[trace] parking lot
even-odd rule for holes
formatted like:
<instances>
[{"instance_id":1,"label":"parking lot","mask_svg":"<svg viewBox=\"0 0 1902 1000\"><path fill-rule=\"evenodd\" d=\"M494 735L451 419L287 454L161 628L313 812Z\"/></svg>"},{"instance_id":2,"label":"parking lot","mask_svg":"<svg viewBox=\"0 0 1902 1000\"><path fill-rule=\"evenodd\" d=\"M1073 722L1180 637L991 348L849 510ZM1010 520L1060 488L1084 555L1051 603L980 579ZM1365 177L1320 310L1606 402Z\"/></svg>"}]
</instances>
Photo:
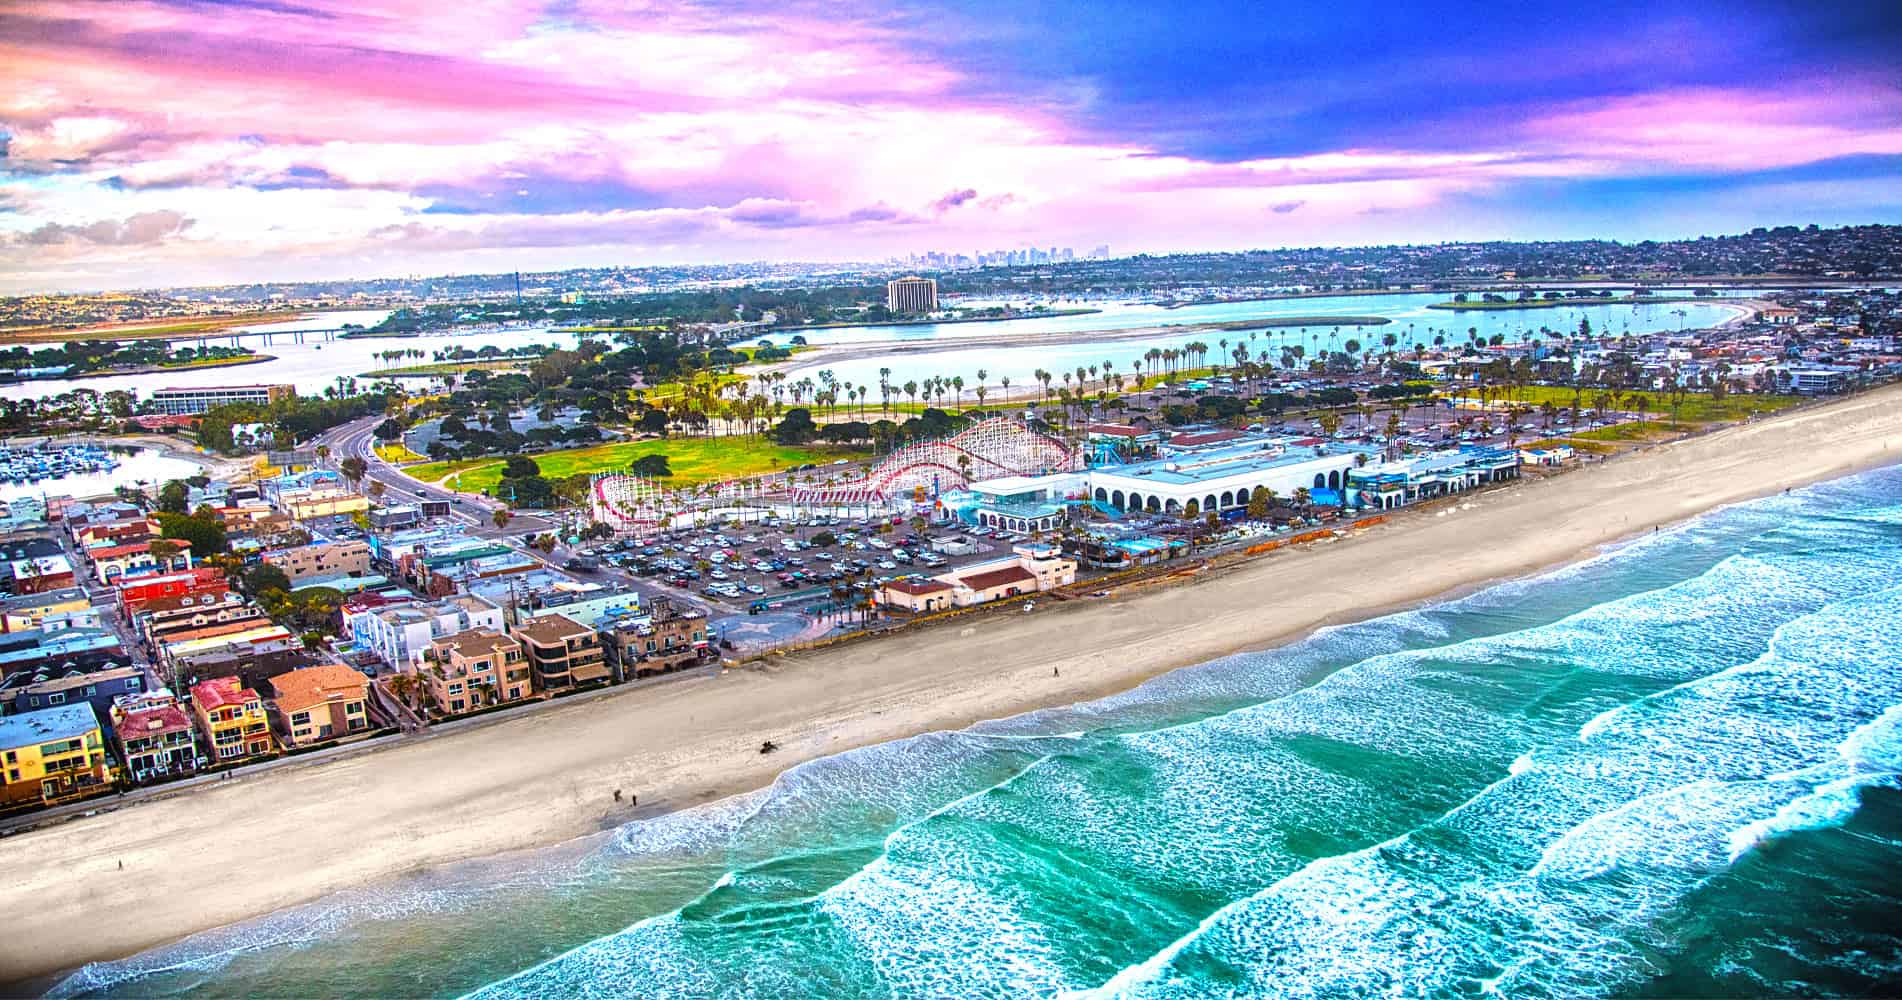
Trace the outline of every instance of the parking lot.
<instances>
[{"instance_id":1,"label":"parking lot","mask_svg":"<svg viewBox=\"0 0 1902 1000\"><path fill-rule=\"evenodd\" d=\"M836 610L850 590L864 595L886 580L913 573L935 574L1007 552L1014 541L1006 534L952 524L919 526L917 521L901 517L816 517L797 521L770 517L746 524L735 523L666 533L654 539L609 541L582 551L636 576L696 594L718 610L799 611L823 614Z\"/></svg>"}]
</instances>

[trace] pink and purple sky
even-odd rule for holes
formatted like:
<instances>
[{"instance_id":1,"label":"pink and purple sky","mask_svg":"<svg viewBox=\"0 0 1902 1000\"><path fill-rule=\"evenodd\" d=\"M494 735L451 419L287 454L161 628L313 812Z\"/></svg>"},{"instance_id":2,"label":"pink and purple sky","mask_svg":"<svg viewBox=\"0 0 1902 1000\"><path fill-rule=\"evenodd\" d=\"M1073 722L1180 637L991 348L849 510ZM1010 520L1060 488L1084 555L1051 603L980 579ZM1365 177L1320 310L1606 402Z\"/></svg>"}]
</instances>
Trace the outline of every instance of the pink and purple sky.
<instances>
[{"instance_id":1,"label":"pink and purple sky","mask_svg":"<svg viewBox=\"0 0 1902 1000\"><path fill-rule=\"evenodd\" d=\"M1756 225L1902 222L1902 9L1891 3L1463 2L1414 7L1362 0L1302 5L1057 0L965 3L781 2L638 3L384 0L41 0L0 6L0 290L28 291L738 260L852 260L915 252L1109 243L1120 252L1505 238L1657 238L1740 231Z\"/></svg>"}]
</instances>

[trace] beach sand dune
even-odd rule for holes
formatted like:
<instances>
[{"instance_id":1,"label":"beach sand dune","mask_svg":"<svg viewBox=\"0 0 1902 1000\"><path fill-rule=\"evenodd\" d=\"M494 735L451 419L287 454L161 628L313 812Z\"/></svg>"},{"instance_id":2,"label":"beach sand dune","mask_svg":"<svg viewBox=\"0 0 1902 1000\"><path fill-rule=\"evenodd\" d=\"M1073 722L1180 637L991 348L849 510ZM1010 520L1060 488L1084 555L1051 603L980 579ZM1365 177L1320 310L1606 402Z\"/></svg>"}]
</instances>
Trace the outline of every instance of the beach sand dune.
<instances>
[{"instance_id":1,"label":"beach sand dune","mask_svg":"<svg viewBox=\"0 0 1902 1000\"><path fill-rule=\"evenodd\" d=\"M430 865L557 842L634 817L612 794L617 787L639 795L641 812L681 808L767 784L779 770L822 754L1120 691L1169 669L1288 640L1324 623L1355 619L1580 557L1611 541L1727 503L1902 460L1902 385L1625 456L1573 474L1525 483L1406 517L1346 541L1291 551L1219 571L1193 585L1153 589L1131 598L1040 606L1037 613L987 616L715 676L693 676L412 738L332 761L294 765L35 830L0 841L0 910L15 916L0 947L0 981L21 982L96 959L113 958L345 888ZM768 737L783 748L769 757L757 751Z\"/></svg>"}]
</instances>

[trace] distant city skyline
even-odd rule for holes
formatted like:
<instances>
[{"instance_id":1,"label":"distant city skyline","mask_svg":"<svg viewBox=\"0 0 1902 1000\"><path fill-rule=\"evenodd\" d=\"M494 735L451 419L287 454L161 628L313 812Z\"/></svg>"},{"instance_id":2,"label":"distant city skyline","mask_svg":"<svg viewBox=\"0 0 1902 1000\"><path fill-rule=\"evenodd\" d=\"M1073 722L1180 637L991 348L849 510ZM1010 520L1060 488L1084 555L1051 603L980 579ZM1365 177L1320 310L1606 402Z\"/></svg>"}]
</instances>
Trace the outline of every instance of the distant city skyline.
<instances>
[{"instance_id":1,"label":"distant city skyline","mask_svg":"<svg viewBox=\"0 0 1902 1000\"><path fill-rule=\"evenodd\" d=\"M704 2L626 12L611 4L488 1L447 7L405 0L218 3L166 0L97 4L55 0L0 10L0 293L627 265L888 260L1110 246L1123 253L1507 239L1678 238L1784 224L1902 222L1902 15L1883 3L1728 7L1668 2L1406 8L1365 2L1300 7L1060 2L1046 5Z\"/></svg>"}]
</instances>

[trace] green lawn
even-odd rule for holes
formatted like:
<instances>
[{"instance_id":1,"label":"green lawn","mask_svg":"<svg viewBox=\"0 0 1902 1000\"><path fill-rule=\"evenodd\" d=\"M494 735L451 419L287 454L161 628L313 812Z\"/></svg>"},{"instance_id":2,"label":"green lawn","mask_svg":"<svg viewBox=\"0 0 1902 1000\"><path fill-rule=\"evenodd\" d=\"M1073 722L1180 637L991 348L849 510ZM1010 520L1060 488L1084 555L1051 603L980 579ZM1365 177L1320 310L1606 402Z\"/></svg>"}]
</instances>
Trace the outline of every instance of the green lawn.
<instances>
[{"instance_id":1,"label":"green lawn","mask_svg":"<svg viewBox=\"0 0 1902 1000\"><path fill-rule=\"evenodd\" d=\"M667 455L673 474L665 483L675 487L769 473L802 464L866 457L870 452L850 448L781 446L768 440L752 437L719 437L711 438L678 438L614 443L531 455L548 479L584 473L626 471L635 459L652 454ZM500 481L504 460L498 457L448 462L438 462L406 468L407 473L428 483L454 474L447 486L464 491L486 491Z\"/></svg>"},{"instance_id":2,"label":"green lawn","mask_svg":"<svg viewBox=\"0 0 1902 1000\"><path fill-rule=\"evenodd\" d=\"M1750 415L1774 412L1799 402L1798 397L1788 396L1728 393L1721 399L1713 399L1709 393L1686 393L1678 412L1679 420L1693 423L1739 421ZM1536 407L1548 400L1563 409L1571 407L1575 390L1554 386L1528 386L1510 390L1495 398L1502 402L1523 404ZM1648 401L1647 420L1671 420L1671 401L1668 393L1649 391L1637 391ZM1627 398L1634 393L1615 390L1603 390L1615 397L1612 409L1628 410L1633 407ZM1583 389L1578 394L1579 404L1583 410L1591 410L1599 390ZM1471 395L1463 392L1454 395Z\"/></svg>"},{"instance_id":3,"label":"green lawn","mask_svg":"<svg viewBox=\"0 0 1902 1000\"><path fill-rule=\"evenodd\" d=\"M378 441L374 445L375 452L387 462L398 464L426 461L426 457L412 451L399 441L386 442Z\"/></svg>"}]
</instances>

